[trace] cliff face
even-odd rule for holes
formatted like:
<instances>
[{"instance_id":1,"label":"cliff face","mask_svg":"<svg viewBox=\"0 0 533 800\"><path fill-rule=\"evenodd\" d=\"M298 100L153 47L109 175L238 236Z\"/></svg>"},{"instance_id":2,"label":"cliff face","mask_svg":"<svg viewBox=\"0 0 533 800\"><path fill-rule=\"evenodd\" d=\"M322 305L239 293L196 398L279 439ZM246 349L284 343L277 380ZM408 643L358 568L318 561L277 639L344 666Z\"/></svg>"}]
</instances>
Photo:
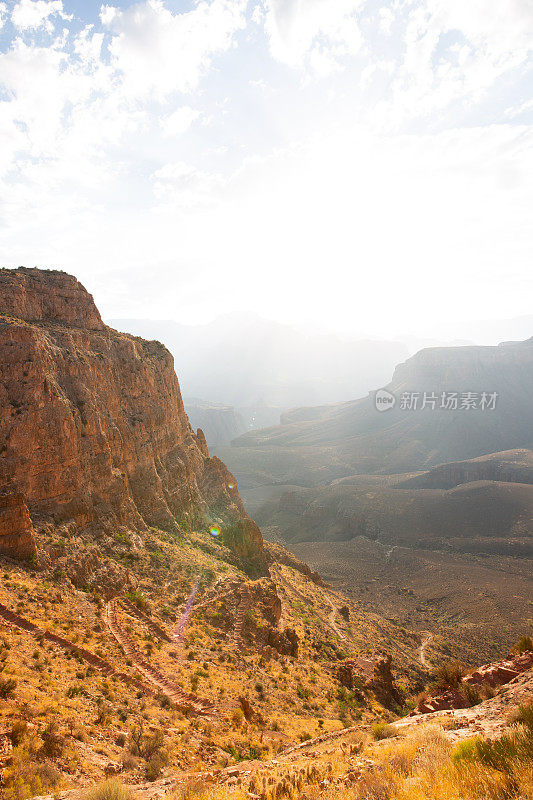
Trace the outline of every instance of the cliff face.
<instances>
[{"instance_id":1,"label":"cliff face","mask_svg":"<svg viewBox=\"0 0 533 800\"><path fill-rule=\"evenodd\" d=\"M32 524L26 504L22 495L15 492L0 496L0 553L13 557L27 559L37 556Z\"/></svg>"},{"instance_id":2,"label":"cliff face","mask_svg":"<svg viewBox=\"0 0 533 800\"><path fill-rule=\"evenodd\" d=\"M263 568L262 534L243 509L233 477L219 459L209 457L203 434L195 434L188 423L170 353L159 342L148 342L104 326L92 298L75 278L61 272L21 269L0 271L0 487L23 496L33 519L74 520L80 526L96 524L108 529L121 524L141 530L149 525L175 528L176 524L206 526L215 521L228 536L236 553L254 569Z\"/></svg>"},{"instance_id":3,"label":"cliff face","mask_svg":"<svg viewBox=\"0 0 533 800\"><path fill-rule=\"evenodd\" d=\"M241 415L231 406L204 401L194 398L189 399L185 398L185 406L187 415L193 427L201 428L205 434L208 445L212 448L228 444L235 438L246 432L247 428Z\"/></svg>"}]
</instances>

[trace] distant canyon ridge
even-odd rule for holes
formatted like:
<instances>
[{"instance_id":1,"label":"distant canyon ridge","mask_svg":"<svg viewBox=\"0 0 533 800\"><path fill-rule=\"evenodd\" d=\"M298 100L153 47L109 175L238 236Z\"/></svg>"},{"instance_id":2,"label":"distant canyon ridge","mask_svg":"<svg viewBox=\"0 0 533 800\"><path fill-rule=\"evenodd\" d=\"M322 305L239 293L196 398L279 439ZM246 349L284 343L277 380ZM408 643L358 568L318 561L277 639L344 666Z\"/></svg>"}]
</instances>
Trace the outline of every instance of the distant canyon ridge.
<instances>
[{"instance_id":1,"label":"distant canyon ridge","mask_svg":"<svg viewBox=\"0 0 533 800\"><path fill-rule=\"evenodd\" d=\"M278 424L282 413L296 406L327 403L351 399L387 382L396 364L408 355L407 346L401 342L368 340L346 341L334 335L308 335L291 327L245 313L235 313L221 316L209 324L192 326L162 320L116 319L108 321L115 327L143 337L162 341L173 354L189 418L204 429L209 447L222 446L246 431Z\"/></svg>"}]
</instances>

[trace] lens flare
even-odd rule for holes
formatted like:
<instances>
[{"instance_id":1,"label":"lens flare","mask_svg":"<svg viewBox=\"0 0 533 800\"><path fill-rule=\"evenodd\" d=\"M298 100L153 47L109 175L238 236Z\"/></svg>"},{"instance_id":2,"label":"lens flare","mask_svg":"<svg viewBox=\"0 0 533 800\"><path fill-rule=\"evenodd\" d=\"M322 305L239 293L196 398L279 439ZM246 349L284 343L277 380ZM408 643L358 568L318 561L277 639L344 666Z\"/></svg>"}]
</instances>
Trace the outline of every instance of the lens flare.
<instances>
[{"instance_id":1,"label":"lens flare","mask_svg":"<svg viewBox=\"0 0 533 800\"><path fill-rule=\"evenodd\" d=\"M220 534L220 530L218 527L214 526L213 525L210 529L210 533L213 538L215 538L219 536Z\"/></svg>"}]
</instances>

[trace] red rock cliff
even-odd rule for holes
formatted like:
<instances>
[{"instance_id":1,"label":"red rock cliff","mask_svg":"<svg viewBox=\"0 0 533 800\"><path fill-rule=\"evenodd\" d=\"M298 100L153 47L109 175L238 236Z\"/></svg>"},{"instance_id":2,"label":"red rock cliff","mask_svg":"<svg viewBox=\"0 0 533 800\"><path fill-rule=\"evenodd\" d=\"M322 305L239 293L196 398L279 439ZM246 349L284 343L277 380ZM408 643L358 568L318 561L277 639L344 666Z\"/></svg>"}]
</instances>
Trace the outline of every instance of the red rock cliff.
<instances>
[{"instance_id":1,"label":"red rock cliff","mask_svg":"<svg viewBox=\"0 0 533 800\"><path fill-rule=\"evenodd\" d=\"M118 524L142 529L147 525L170 527L191 521L200 526L219 521L231 547L253 569L262 570L265 562L260 531L243 509L234 478L219 459L209 457L203 435L192 431L185 413L172 357L163 345L120 333L104 325L92 298L75 278L62 272L20 268L0 272L0 489L23 495L33 519L74 520L81 526L96 524L109 528Z\"/></svg>"}]
</instances>

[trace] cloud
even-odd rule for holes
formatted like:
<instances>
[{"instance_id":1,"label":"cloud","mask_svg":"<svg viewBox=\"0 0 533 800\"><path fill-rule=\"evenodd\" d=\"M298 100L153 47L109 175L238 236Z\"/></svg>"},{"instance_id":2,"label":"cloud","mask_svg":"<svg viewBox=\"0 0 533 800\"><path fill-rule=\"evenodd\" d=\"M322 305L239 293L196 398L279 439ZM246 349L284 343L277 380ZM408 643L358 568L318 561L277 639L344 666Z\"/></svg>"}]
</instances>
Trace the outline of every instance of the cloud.
<instances>
[{"instance_id":1,"label":"cloud","mask_svg":"<svg viewBox=\"0 0 533 800\"><path fill-rule=\"evenodd\" d=\"M59 14L64 19L72 19L64 14L62 0L20 0L14 7L12 12L11 19L14 26L20 30L25 30L34 29L44 26L51 32L54 26L49 18Z\"/></svg>"},{"instance_id":2,"label":"cloud","mask_svg":"<svg viewBox=\"0 0 533 800\"><path fill-rule=\"evenodd\" d=\"M487 14L486 0L417 0L370 3L357 0L254 0L206 0L188 3L189 12L176 13L178 3L159 0L101 6L100 21L66 20L61 2L16 2L19 28L3 28L4 43L0 57L0 256L4 264L36 263L74 270L91 285L97 275L102 291L114 275L118 293L144 313L144 294L133 297L136 277L154 287L151 314L171 317L185 312L191 297L179 291L192 272L197 305L210 309L249 305L268 315L316 314L332 327L349 326L355 316L369 327L376 307L382 309L376 327L432 311L437 296L446 314L458 304L486 303L488 316L499 302L506 312L526 313L526 281L533 242L530 225L532 128L515 124L515 115L531 109L527 70L532 29L530 1L504 0ZM502 263L511 263L517 279L502 286L496 280ZM24 27L23 7L41 13L37 27ZM514 92L508 97L499 89L501 76Z\"/></svg>"},{"instance_id":3,"label":"cloud","mask_svg":"<svg viewBox=\"0 0 533 800\"><path fill-rule=\"evenodd\" d=\"M183 162L165 164L151 176L154 188L154 193L158 201L178 207L189 207L215 204L219 199L219 192L223 187L225 182L222 176L197 169L191 165Z\"/></svg>"},{"instance_id":4,"label":"cloud","mask_svg":"<svg viewBox=\"0 0 533 800\"><path fill-rule=\"evenodd\" d=\"M113 67L122 74L122 90L131 96L142 97L152 94L160 100L175 92L188 92L195 88L216 54L226 51L232 45L234 34L246 26L245 12L246 0L216 0L199 2L190 12L172 14L161 0L149 0L133 5L123 11L113 7L104 6L101 16L102 22L113 34L109 47Z\"/></svg>"},{"instance_id":5,"label":"cloud","mask_svg":"<svg viewBox=\"0 0 533 800\"><path fill-rule=\"evenodd\" d=\"M188 106L182 106L168 116L161 118L160 123L165 136L177 136L184 133L190 128L194 121L200 117L200 112Z\"/></svg>"},{"instance_id":6,"label":"cloud","mask_svg":"<svg viewBox=\"0 0 533 800\"><path fill-rule=\"evenodd\" d=\"M334 3L329 0L308 0L304 3L299 0L266 0L266 18L265 25L269 38L271 52L275 58L293 67L302 67L307 64L311 70L323 75L339 68L341 59L346 56L356 54L361 47L362 41L356 13L362 4L362 0L338 0Z\"/></svg>"},{"instance_id":7,"label":"cloud","mask_svg":"<svg viewBox=\"0 0 533 800\"><path fill-rule=\"evenodd\" d=\"M505 73L526 64L530 56L533 37L533 6L529 0L504 0L488 9L485 0L421 0L406 7L396 6L395 21L403 30L404 52L398 63L395 77L392 83L392 104L385 100L382 107L383 117L398 123L407 118L427 115L456 101L479 102Z\"/></svg>"}]
</instances>

